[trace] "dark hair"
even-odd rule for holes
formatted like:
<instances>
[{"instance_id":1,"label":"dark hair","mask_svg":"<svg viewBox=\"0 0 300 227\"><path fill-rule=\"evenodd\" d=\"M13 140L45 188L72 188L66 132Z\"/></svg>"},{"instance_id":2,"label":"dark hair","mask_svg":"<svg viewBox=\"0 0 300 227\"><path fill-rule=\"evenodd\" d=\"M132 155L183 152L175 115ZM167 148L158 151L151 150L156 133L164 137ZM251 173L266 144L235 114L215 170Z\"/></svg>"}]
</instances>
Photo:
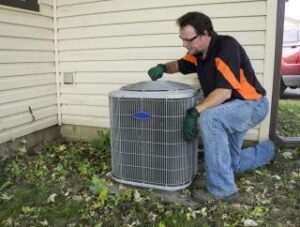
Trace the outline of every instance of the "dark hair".
<instances>
[{"instance_id":1,"label":"dark hair","mask_svg":"<svg viewBox=\"0 0 300 227\"><path fill-rule=\"evenodd\" d=\"M192 26L194 28L198 35L204 34L204 31L207 31L210 36L211 36L215 34L212 23L210 18L204 14L199 12L189 12L178 18L176 22L179 27L182 28L188 25Z\"/></svg>"}]
</instances>

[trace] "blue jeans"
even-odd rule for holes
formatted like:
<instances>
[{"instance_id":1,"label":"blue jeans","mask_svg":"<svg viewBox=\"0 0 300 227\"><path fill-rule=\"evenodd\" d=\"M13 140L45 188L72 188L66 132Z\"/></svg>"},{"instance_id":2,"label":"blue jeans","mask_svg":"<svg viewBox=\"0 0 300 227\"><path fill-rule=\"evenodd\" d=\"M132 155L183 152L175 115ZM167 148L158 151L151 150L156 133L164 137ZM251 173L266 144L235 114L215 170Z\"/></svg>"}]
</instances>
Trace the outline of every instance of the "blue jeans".
<instances>
[{"instance_id":1,"label":"blue jeans","mask_svg":"<svg viewBox=\"0 0 300 227\"><path fill-rule=\"evenodd\" d=\"M234 173L252 169L266 164L273 160L275 148L273 143L269 140L245 149L241 149L244 137L247 131L260 123L264 119L268 112L268 101L266 97L256 100L234 100L209 109L204 110L201 114L198 123L204 147L205 157L205 164L207 187L208 191L215 195L225 197L231 195L237 191L234 177Z\"/></svg>"}]
</instances>

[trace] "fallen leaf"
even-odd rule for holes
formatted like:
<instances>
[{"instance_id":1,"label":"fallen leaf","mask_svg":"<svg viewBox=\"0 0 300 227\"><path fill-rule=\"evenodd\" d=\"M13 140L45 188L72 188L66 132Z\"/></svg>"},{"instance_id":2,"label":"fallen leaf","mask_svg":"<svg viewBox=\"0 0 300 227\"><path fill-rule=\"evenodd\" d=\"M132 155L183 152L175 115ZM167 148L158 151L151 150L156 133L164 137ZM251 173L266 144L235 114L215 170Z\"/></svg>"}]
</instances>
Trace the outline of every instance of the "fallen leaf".
<instances>
[{"instance_id":1,"label":"fallen leaf","mask_svg":"<svg viewBox=\"0 0 300 227\"><path fill-rule=\"evenodd\" d=\"M278 175L274 175L271 177L277 180L281 180L281 177Z\"/></svg>"},{"instance_id":2,"label":"fallen leaf","mask_svg":"<svg viewBox=\"0 0 300 227\"><path fill-rule=\"evenodd\" d=\"M254 220L250 219L244 219L243 222L244 226L249 226L247 227L254 226L258 226L258 225Z\"/></svg>"},{"instance_id":3,"label":"fallen leaf","mask_svg":"<svg viewBox=\"0 0 300 227\"><path fill-rule=\"evenodd\" d=\"M57 195L58 194L54 193L50 195L47 200L48 203L55 202L55 198Z\"/></svg>"},{"instance_id":4,"label":"fallen leaf","mask_svg":"<svg viewBox=\"0 0 300 227\"><path fill-rule=\"evenodd\" d=\"M4 190L5 188L13 184L9 181L7 181L0 186L0 191Z\"/></svg>"},{"instance_id":5,"label":"fallen leaf","mask_svg":"<svg viewBox=\"0 0 300 227\"><path fill-rule=\"evenodd\" d=\"M13 220L10 216L9 218L3 221L2 224L4 224L6 226L12 226L13 222Z\"/></svg>"},{"instance_id":6,"label":"fallen leaf","mask_svg":"<svg viewBox=\"0 0 300 227\"><path fill-rule=\"evenodd\" d=\"M57 150L57 152L63 152L66 148L66 146L64 145L60 145Z\"/></svg>"},{"instance_id":7,"label":"fallen leaf","mask_svg":"<svg viewBox=\"0 0 300 227\"><path fill-rule=\"evenodd\" d=\"M259 175L263 175L261 171L259 170L255 170L255 173Z\"/></svg>"},{"instance_id":8,"label":"fallen leaf","mask_svg":"<svg viewBox=\"0 0 300 227\"><path fill-rule=\"evenodd\" d=\"M287 151L283 153L282 154L285 159L293 159L293 155L292 152Z\"/></svg>"},{"instance_id":9,"label":"fallen leaf","mask_svg":"<svg viewBox=\"0 0 300 227\"><path fill-rule=\"evenodd\" d=\"M166 227L166 226L163 222L159 222L159 223L158 227Z\"/></svg>"},{"instance_id":10,"label":"fallen leaf","mask_svg":"<svg viewBox=\"0 0 300 227\"><path fill-rule=\"evenodd\" d=\"M27 150L25 146L18 148L18 152L19 151L23 154L24 154L28 151Z\"/></svg>"},{"instance_id":11,"label":"fallen leaf","mask_svg":"<svg viewBox=\"0 0 300 227\"><path fill-rule=\"evenodd\" d=\"M201 210L201 213L203 217L206 217L207 215L207 207L203 207Z\"/></svg>"},{"instance_id":12,"label":"fallen leaf","mask_svg":"<svg viewBox=\"0 0 300 227\"><path fill-rule=\"evenodd\" d=\"M45 218L45 220L39 222L40 224L44 226L48 226L48 222Z\"/></svg>"},{"instance_id":13,"label":"fallen leaf","mask_svg":"<svg viewBox=\"0 0 300 227\"><path fill-rule=\"evenodd\" d=\"M141 202L143 199L140 194L137 190L135 190L134 195L134 201L137 202Z\"/></svg>"},{"instance_id":14,"label":"fallen leaf","mask_svg":"<svg viewBox=\"0 0 300 227\"><path fill-rule=\"evenodd\" d=\"M293 177L298 178L300 178L300 172L292 172Z\"/></svg>"},{"instance_id":15,"label":"fallen leaf","mask_svg":"<svg viewBox=\"0 0 300 227\"><path fill-rule=\"evenodd\" d=\"M11 195L10 197L7 193L3 193L2 195L1 193L0 199L5 200L10 200L14 197Z\"/></svg>"},{"instance_id":16,"label":"fallen leaf","mask_svg":"<svg viewBox=\"0 0 300 227\"><path fill-rule=\"evenodd\" d=\"M32 208L28 206L24 206L22 207L22 211L24 214L28 214L34 212L35 208L33 206Z\"/></svg>"},{"instance_id":17,"label":"fallen leaf","mask_svg":"<svg viewBox=\"0 0 300 227\"><path fill-rule=\"evenodd\" d=\"M250 192L255 188L253 186L250 186L246 187L246 192Z\"/></svg>"}]
</instances>

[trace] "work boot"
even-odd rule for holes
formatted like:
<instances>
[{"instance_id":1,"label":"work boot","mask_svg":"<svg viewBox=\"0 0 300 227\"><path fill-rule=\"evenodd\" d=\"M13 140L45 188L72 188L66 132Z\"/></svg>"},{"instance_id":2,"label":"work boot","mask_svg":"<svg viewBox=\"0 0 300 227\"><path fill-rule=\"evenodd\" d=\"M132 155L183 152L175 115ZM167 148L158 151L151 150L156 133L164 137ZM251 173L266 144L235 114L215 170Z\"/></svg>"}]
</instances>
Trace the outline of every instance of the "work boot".
<instances>
[{"instance_id":1,"label":"work boot","mask_svg":"<svg viewBox=\"0 0 300 227\"><path fill-rule=\"evenodd\" d=\"M214 195L208 192L198 189L192 191L192 197L194 200L195 201L199 203L211 203L219 201L233 201L237 199L238 198L238 194L237 192L232 194L232 195L225 197Z\"/></svg>"}]
</instances>

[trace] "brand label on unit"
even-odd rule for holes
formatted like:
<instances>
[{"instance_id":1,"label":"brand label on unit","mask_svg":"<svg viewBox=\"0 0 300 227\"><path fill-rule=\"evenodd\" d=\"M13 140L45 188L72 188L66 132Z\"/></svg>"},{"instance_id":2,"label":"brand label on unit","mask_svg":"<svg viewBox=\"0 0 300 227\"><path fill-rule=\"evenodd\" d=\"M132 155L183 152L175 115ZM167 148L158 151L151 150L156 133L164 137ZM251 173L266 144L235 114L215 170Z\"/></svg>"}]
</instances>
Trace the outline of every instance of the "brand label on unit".
<instances>
[{"instance_id":1,"label":"brand label on unit","mask_svg":"<svg viewBox=\"0 0 300 227\"><path fill-rule=\"evenodd\" d=\"M137 112L135 113L131 116L134 116L132 117L138 120L147 120L151 118L151 115L149 113L145 112Z\"/></svg>"}]
</instances>

